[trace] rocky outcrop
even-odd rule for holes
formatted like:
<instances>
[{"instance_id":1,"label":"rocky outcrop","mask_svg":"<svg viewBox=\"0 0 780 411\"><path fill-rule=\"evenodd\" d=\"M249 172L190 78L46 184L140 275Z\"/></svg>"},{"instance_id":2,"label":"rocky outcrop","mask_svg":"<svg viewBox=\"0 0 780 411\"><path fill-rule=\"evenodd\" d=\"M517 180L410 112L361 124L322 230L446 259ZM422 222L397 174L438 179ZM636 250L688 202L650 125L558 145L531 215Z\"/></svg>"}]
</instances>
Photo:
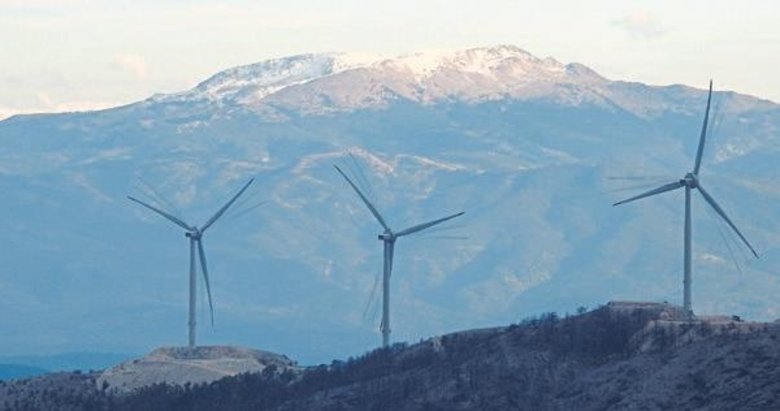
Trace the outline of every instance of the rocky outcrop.
<instances>
[{"instance_id":1,"label":"rocky outcrop","mask_svg":"<svg viewBox=\"0 0 780 411\"><path fill-rule=\"evenodd\" d=\"M168 347L158 348L145 357L119 364L102 372L95 382L101 387L106 383L108 388L118 392L129 392L139 388L161 383L177 385L208 383L222 378L243 373L260 373L267 367L273 366L277 369L285 369L298 370L296 363L284 356L270 352L232 346L202 346L193 348L183 347Z\"/></svg>"}]
</instances>

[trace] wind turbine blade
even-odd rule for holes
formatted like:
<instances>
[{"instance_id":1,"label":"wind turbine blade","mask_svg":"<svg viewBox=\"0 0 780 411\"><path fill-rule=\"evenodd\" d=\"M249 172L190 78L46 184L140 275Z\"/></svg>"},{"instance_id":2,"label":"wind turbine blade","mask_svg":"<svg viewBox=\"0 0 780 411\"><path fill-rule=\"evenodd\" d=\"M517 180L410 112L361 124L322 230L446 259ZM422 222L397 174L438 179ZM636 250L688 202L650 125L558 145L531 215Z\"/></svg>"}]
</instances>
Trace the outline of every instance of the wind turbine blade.
<instances>
[{"instance_id":1,"label":"wind turbine blade","mask_svg":"<svg viewBox=\"0 0 780 411\"><path fill-rule=\"evenodd\" d=\"M260 194L259 190L255 190L247 195L242 196L239 200L236 201L226 213L229 217L230 215L238 213L243 209L250 203L254 204L257 203L256 199Z\"/></svg>"},{"instance_id":2,"label":"wind turbine blade","mask_svg":"<svg viewBox=\"0 0 780 411\"><path fill-rule=\"evenodd\" d=\"M722 241L728 252L731 259L740 275L745 275L736 257L733 249L731 245L730 246L730 241L735 241L725 235L724 230L721 225L725 223L718 219L718 217L714 215L714 211L709 209L710 208L705 207L707 214L715 221L715 225L719 235Z\"/></svg>"},{"instance_id":3,"label":"wind turbine blade","mask_svg":"<svg viewBox=\"0 0 780 411\"><path fill-rule=\"evenodd\" d=\"M228 216L229 218L234 219L238 218L266 204L268 202L266 201L261 201L259 202L254 204L243 209L236 211L232 214Z\"/></svg>"},{"instance_id":4,"label":"wind turbine blade","mask_svg":"<svg viewBox=\"0 0 780 411\"><path fill-rule=\"evenodd\" d=\"M348 154L350 158L352 166L353 171L354 171L352 175L356 177L356 182L358 186L363 187L363 190L366 192L367 198L376 198L373 191L372 186L369 181L364 172L363 167L361 167L357 159L351 151Z\"/></svg>"},{"instance_id":5,"label":"wind turbine blade","mask_svg":"<svg viewBox=\"0 0 780 411\"><path fill-rule=\"evenodd\" d=\"M426 229L433 226L449 220L460 216L464 214L464 212L460 212L455 214L442 218L425 223L414 226L400 231L396 233L396 237L399 237L415 233Z\"/></svg>"},{"instance_id":6,"label":"wind turbine blade","mask_svg":"<svg viewBox=\"0 0 780 411\"><path fill-rule=\"evenodd\" d=\"M137 203L155 212L169 220L188 231L193 229L189 226L185 222L173 215L160 209L153 206L135 198L131 196L127 196L128 199Z\"/></svg>"},{"instance_id":7,"label":"wind turbine blade","mask_svg":"<svg viewBox=\"0 0 780 411\"><path fill-rule=\"evenodd\" d=\"M179 214L181 214L175 205L164 196L157 190L147 181L140 175L136 175L136 180L139 187L143 192L151 201L156 202L160 204L168 209L176 212Z\"/></svg>"},{"instance_id":8,"label":"wind turbine blade","mask_svg":"<svg viewBox=\"0 0 780 411\"><path fill-rule=\"evenodd\" d=\"M374 216L383 227L384 229L389 230L389 228L387 224L375 207L372 204L363 194L358 188L347 176L338 166L334 165L335 169L344 177L349 184L354 190L369 209Z\"/></svg>"},{"instance_id":9,"label":"wind turbine blade","mask_svg":"<svg viewBox=\"0 0 780 411\"><path fill-rule=\"evenodd\" d=\"M709 90L706 109L701 132L700 139L696 156L695 164L693 174L698 174L700 167L702 159L705 142L711 103L712 91L712 80L710 80L709 86Z\"/></svg>"},{"instance_id":10,"label":"wind turbine blade","mask_svg":"<svg viewBox=\"0 0 780 411\"><path fill-rule=\"evenodd\" d=\"M201 229L201 232L203 232L218 220L227 210L238 198L249 186L254 180L253 177L243 186L239 192L235 195L221 208L205 223Z\"/></svg>"},{"instance_id":11,"label":"wind turbine blade","mask_svg":"<svg viewBox=\"0 0 780 411\"><path fill-rule=\"evenodd\" d=\"M615 193L629 191L635 191L639 189L647 189L651 187L655 187L662 182L659 181L655 181L657 182L630 185L618 188L610 189L606 191Z\"/></svg>"},{"instance_id":12,"label":"wind turbine blade","mask_svg":"<svg viewBox=\"0 0 780 411\"><path fill-rule=\"evenodd\" d=\"M382 274L377 270L375 277L375 280L373 285L372 290L366 303L363 315L363 319L367 319L369 311L375 304L375 298L379 283L380 278ZM376 315L376 309L373 314ZM373 320L375 318L375 317L371 319Z\"/></svg>"},{"instance_id":13,"label":"wind turbine blade","mask_svg":"<svg viewBox=\"0 0 780 411\"><path fill-rule=\"evenodd\" d=\"M668 180L674 176L670 174L664 175L640 175L618 176L607 176L605 180L628 181L638 181L661 180L659 181Z\"/></svg>"},{"instance_id":14,"label":"wind turbine blade","mask_svg":"<svg viewBox=\"0 0 780 411\"><path fill-rule=\"evenodd\" d=\"M700 192L709 205L715 210L734 231L740 238L743 242L750 250L757 259L759 257L757 253L752 246L745 237L726 214L710 194L699 184L698 188Z\"/></svg>"},{"instance_id":15,"label":"wind turbine blade","mask_svg":"<svg viewBox=\"0 0 780 411\"><path fill-rule=\"evenodd\" d=\"M723 121L724 113L721 109L723 103L723 99L717 99L713 101L708 128L708 140L712 141L716 137L721 125Z\"/></svg>"},{"instance_id":16,"label":"wind turbine blade","mask_svg":"<svg viewBox=\"0 0 780 411\"><path fill-rule=\"evenodd\" d=\"M450 232L464 228L466 226L463 224L451 224L449 225L441 226L436 228L432 228L428 230L426 230L426 235L430 235L434 233Z\"/></svg>"},{"instance_id":17,"label":"wind turbine blade","mask_svg":"<svg viewBox=\"0 0 780 411\"><path fill-rule=\"evenodd\" d=\"M683 187L686 184L682 181L675 181L677 182L670 183L657 188L638 195L618 202L612 205L615 206L623 204L654 195L673 190Z\"/></svg>"},{"instance_id":18,"label":"wind turbine blade","mask_svg":"<svg viewBox=\"0 0 780 411\"><path fill-rule=\"evenodd\" d=\"M197 241L198 246L198 250L201 266L202 271L204 278L208 299L210 312L210 316L212 327L214 326L214 312L213 308L212 297L210 289L210 284L207 267L206 258L203 245L201 240Z\"/></svg>"}]
</instances>

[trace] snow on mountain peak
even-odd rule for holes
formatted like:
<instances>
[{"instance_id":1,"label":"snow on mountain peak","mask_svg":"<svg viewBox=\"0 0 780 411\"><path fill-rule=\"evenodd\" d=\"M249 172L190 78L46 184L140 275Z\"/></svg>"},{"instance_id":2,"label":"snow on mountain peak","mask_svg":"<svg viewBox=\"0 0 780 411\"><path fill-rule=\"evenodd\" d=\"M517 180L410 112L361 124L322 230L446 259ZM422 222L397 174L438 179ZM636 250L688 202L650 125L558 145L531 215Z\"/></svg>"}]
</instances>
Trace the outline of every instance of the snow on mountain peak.
<instances>
[{"instance_id":1,"label":"snow on mountain peak","mask_svg":"<svg viewBox=\"0 0 780 411\"><path fill-rule=\"evenodd\" d=\"M248 97L261 98L287 86L304 82L327 75L333 72L334 64L334 56L330 54L304 54L289 57L267 60L257 63L237 67L225 70L216 74L199 84L193 89L180 93L158 97L160 101L202 99L215 101L229 99L237 99Z\"/></svg>"},{"instance_id":2,"label":"snow on mountain peak","mask_svg":"<svg viewBox=\"0 0 780 411\"><path fill-rule=\"evenodd\" d=\"M204 81L191 90L181 93L153 98L154 101L209 101L219 103L231 103L241 106L258 106L277 93L322 80L328 83L307 92L295 91L273 100L278 103L295 106L311 106L311 101L300 100L341 94L328 99L342 103L335 104L346 109L375 105L397 96L423 102L456 96L467 99L478 99L486 96L515 93L529 84L568 83L574 78L599 76L578 66L564 65L552 58L541 59L513 45L500 45L492 47L417 52L393 57L372 54L338 53L305 54L268 60L223 71ZM360 69L352 77L339 77L339 81L327 80Z\"/></svg>"},{"instance_id":3,"label":"snow on mountain peak","mask_svg":"<svg viewBox=\"0 0 780 411\"><path fill-rule=\"evenodd\" d=\"M306 54L284 58L274 59L226 70L219 73L199 84L196 89L202 92L217 94L247 86L264 87L271 87L293 83L321 76L330 73L333 65L333 58L329 55Z\"/></svg>"},{"instance_id":4,"label":"snow on mountain peak","mask_svg":"<svg viewBox=\"0 0 780 411\"><path fill-rule=\"evenodd\" d=\"M552 72L562 72L564 66L553 59L549 58L542 60L515 46L506 45L491 47L473 48L462 50L432 50L408 54L386 59L375 64L376 66L393 67L397 69L405 69L409 71L418 79L424 79L439 71L449 69L456 70L462 72L490 75L503 64L509 63L523 65L527 67L543 67Z\"/></svg>"}]
</instances>

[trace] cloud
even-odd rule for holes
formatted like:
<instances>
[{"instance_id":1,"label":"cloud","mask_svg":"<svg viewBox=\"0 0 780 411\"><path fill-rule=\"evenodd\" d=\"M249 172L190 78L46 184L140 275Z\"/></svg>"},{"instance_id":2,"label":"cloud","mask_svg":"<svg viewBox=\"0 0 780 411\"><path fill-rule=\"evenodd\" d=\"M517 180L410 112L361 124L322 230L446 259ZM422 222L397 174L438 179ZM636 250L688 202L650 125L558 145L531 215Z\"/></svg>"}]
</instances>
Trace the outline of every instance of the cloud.
<instances>
[{"instance_id":1,"label":"cloud","mask_svg":"<svg viewBox=\"0 0 780 411\"><path fill-rule=\"evenodd\" d=\"M43 113L78 112L100 110L119 106L125 103L113 101L81 101L77 100L61 102L56 102L49 93L42 91L37 93L38 104L33 107L6 107L0 106L0 121L16 115Z\"/></svg>"},{"instance_id":2,"label":"cloud","mask_svg":"<svg viewBox=\"0 0 780 411\"><path fill-rule=\"evenodd\" d=\"M137 79L141 80L145 79L148 73L147 65L144 56L136 54L121 53L115 55L113 63L121 69L132 73Z\"/></svg>"},{"instance_id":3,"label":"cloud","mask_svg":"<svg viewBox=\"0 0 780 411\"><path fill-rule=\"evenodd\" d=\"M633 36L649 38L659 36L665 34L667 30L655 15L648 11L637 11L612 22L612 26L623 30Z\"/></svg>"},{"instance_id":4,"label":"cloud","mask_svg":"<svg viewBox=\"0 0 780 411\"><path fill-rule=\"evenodd\" d=\"M121 103L110 101L78 101L80 100L63 101L57 102L47 91L40 91L37 93L38 107L37 109L26 110L29 112L64 112L87 111L98 110L117 106L122 104Z\"/></svg>"},{"instance_id":5,"label":"cloud","mask_svg":"<svg viewBox=\"0 0 780 411\"><path fill-rule=\"evenodd\" d=\"M68 101L59 103L54 106L54 111L58 112L93 111L116 107L124 104L126 104L114 101Z\"/></svg>"},{"instance_id":6,"label":"cloud","mask_svg":"<svg viewBox=\"0 0 780 411\"><path fill-rule=\"evenodd\" d=\"M39 106L46 108L49 108L55 106L54 100L53 100L48 92L43 91L39 91L36 95L36 96Z\"/></svg>"},{"instance_id":7,"label":"cloud","mask_svg":"<svg viewBox=\"0 0 780 411\"><path fill-rule=\"evenodd\" d=\"M0 0L0 6L28 6L32 5L55 6L57 5L68 4L87 3L87 0Z\"/></svg>"},{"instance_id":8,"label":"cloud","mask_svg":"<svg viewBox=\"0 0 780 411\"><path fill-rule=\"evenodd\" d=\"M20 114L20 110L6 107L0 107L0 121L1 121L14 115L19 114Z\"/></svg>"}]
</instances>

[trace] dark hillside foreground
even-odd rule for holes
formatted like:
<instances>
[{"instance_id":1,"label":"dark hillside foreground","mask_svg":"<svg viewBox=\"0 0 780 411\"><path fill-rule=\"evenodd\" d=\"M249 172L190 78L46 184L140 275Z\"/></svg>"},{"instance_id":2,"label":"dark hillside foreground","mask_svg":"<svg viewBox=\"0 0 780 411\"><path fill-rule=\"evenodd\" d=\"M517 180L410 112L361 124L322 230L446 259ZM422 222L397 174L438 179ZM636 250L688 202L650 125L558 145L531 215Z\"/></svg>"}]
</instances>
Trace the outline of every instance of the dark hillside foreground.
<instances>
[{"instance_id":1,"label":"dark hillside foreground","mask_svg":"<svg viewBox=\"0 0 780 411\"><path fill-rule=\"evenodd\" d=\"M734 317L708 317L686 322L681 308L669 304L613 302L592 311L564 317L551 313L510 326L460 332L430 339L413 345L399 344L354 358L295 372L268 367L260 374L243 374L196 386L152 385L122 396L105 387L98 387L94 374L58 374L36 379L0 384L0 406L10 409L231 410L631 410L771 410L780 408L780 323L749 323Z\"/></svg>"}]
</instances>

